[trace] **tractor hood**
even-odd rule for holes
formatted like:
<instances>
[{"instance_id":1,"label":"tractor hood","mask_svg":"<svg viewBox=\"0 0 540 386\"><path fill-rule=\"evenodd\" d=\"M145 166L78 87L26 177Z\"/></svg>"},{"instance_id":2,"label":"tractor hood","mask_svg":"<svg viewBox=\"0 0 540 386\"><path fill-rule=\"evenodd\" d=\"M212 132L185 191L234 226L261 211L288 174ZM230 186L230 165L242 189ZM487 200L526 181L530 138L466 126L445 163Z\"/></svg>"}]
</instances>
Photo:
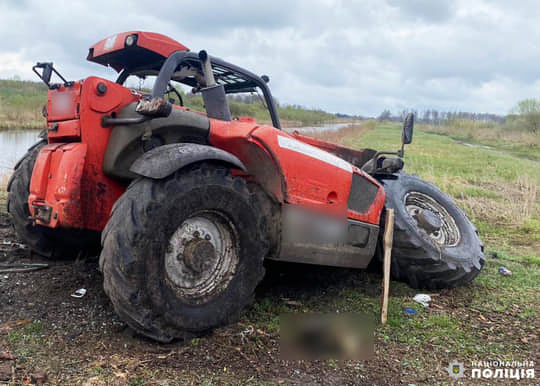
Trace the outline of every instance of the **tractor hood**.
<instances>
[{"instance_id":1,"label":"tractor hood","mask_svg":"<svg viewBox=\"0 0 540 386\"><path fill-rule=\"evenodd\" d=\"M114 68L117 72L127 69L130 71L137 70L150 70L154 69L159 70L164 60L172 53L176 51L190 51L187 47L168 37L157 33L138 31L130 31L117 34L100 41L90 47L87 60L100 64Z\"/></svg>"}]
</instances>

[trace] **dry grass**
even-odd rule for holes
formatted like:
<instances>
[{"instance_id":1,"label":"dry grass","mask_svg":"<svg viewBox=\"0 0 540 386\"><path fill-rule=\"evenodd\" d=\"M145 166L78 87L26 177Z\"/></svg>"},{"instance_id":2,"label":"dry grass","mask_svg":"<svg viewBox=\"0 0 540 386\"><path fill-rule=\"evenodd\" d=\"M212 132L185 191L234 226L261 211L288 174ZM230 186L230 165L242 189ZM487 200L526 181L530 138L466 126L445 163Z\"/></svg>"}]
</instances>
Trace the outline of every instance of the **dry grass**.
<instances>
[{"instance_id":1,"label":"dry grass","mask_svg":"<svg viewBox=\"0 0 540 386\"><path fill-rule=\"evenodd\" d=\"M45 84L27 81L5 80L0 79L0 129L42 128L45 122L42 116L42 109L47 100L47 89Z\"/></svg>"},{"instance_id":2,"label":"dry grass","mask_svg":"<svg viewBox=\"0 0 540 386\"><path fill-rule=\"evenodd\" d=\"M540 207L538 203L540 199L539 188L537 184L529 176L525 175L519 177L515 183L507 183L499 182L496 184L483 184L475 187L477 194L471 194L473 187L465 185L465 189L457 198L461 205L476 218L509 226L520 227L534 218L540 218Z\"/></svg>"},{"instance_id":3,"label":"dry grass","mask_svg":"<svg viewBox=\"0 0 540 386\"><path fill-rule=\"evenodd\" d=\"M22 112L19 114L16 112L11 112L10 114L4 115L0 115L0 130L25 129L40 129L45 126L43 117L35 117L27 112Z\"/></svg>"},{"instance_id":4,"label":"dry grass","mask_svg":"<svg viewBox=\"0 0 540 386\"><path fill-rule=\"evenodd\" d=\"M439 125L418 124L417 127L419 130L452 136L479 142L484 142L497 141L515 143L526 144L532 147L536 147L540 148L540 135L523 130L509 129L505 126L498 124L469 121L459 121L449 125Z\"/></svg>"},{"instance_id":5,"label":"dry grass","mask_svg":"<svg viewBox=\"0 0 540 386\"><path fill-rule=\"evenodd\" d=\"M293 128L300 127L302 126L302 122L297 120L280 120L280 121L282 128ZM268 121L264 124L272 125L272 121Z\"/></svg>"},{"instance_id":6,"label":"dry grass","mask_svg":"<svg viewBox=\"0 0 540 386\"><path fill-rule=\"evenodd\" d=\"M437 185L442 191L451 193L466 212L474 218L501 225L520 227L535 218L540 218L540 187L538 182L526 174L521 175L513 182L477 180L473 182L464 177L457 175L437 175L434 170L422 172L422 177L429 181L436 181Z\"/></svg>"}]
</instances>

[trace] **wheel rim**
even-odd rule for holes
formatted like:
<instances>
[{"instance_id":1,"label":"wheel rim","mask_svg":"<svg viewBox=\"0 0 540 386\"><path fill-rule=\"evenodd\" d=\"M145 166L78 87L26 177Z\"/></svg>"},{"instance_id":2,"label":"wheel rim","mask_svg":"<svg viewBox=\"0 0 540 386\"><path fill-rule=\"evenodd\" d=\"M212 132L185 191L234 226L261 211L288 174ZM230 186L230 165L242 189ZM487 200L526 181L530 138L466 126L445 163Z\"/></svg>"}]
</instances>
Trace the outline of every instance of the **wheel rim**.
<instances>
[{"instance_id":1,"label":"wheel rim","mask_svg":"<svg viewBox=\"0 0 540 386\"><path fill-rule=\"evenodd\" d=\"M455 246L460 242L461 234L454 219L441 204L431 197L423 193L417 192L409 192L405 198L405 203L406 209L409 214L415 221L417 226L422 229L425 230L419 223L417 217L421 211L429 211L436 215L439 218L441 225L439 229L430 233L426 231L426 233L432 241L440 246L449 247Z\"/></svg>"},{"instance_id":2,"label":"wheel rim","mask_svg":"<svg viewBox=\"0 0 540 386\"><path fill-rule=\"evenodd\" d=\"M190 303L201 304L222 292L230 283L235 273L238 262L237 232L235 227L222 213L211 211L204 211L193 215L184 221L171 236L165 256L165 270L167 279L177 294Z\"/></svg>"}]
</instances>

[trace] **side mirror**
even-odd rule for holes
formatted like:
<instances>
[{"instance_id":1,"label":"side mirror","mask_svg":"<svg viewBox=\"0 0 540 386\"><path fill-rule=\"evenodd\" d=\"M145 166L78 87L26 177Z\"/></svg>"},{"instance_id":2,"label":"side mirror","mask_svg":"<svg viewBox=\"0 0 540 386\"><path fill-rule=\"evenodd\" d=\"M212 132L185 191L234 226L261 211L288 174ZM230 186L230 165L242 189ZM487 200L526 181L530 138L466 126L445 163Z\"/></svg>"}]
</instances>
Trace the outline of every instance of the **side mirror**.
<instances>
[{"instance_id":1,"label":"side mirror","mask_svg":"<svg viewBox=\"0 0 540 386\"><path fill-rule=\"evenodd\" d=\"M43 68L42 77L43 81L48 85L50 84L50 82L52 74L52 67L47 65Z\"/></svg>"},{"instance_id":2,"label":"side mirror","mask_svg":"<svg viewBox=\"0 0 540 386\"><path fill-rule=\"evenodd\" d=\"M46 84L49 89L53 89L57 87L57 85L50 84L52 75L54 72L63 82L66 87L73 85L73 82L68 82L54 67L52 62L38 62L32 68L33 72ZM42 69L41 73L36 69Z\"/></svg>"},{"instance_id":3,"label":"side mirror","mask_svg":"<svg viewBox=\"0 0 540 386\"><path fill-rule=\"evenodd\" d=\"M45 84L50 88L50 82L53 70L53 63L49 62L39 62L34 66L33 65L32 69ZM35 69L39 68L42 69L41 74Z\"/></svg>"},{"instance_id":4,"label":"side mirror","mask_svg":"<svg viewBox=\"0 0 540 386\"><path fill-rule=\"evenodd\" d=\"M403 126L402 137L402 144L408 144L412 143L413 136L414 120L414 115L413 113L409 113L405 118Z\"/></svg>"}]
</instances>

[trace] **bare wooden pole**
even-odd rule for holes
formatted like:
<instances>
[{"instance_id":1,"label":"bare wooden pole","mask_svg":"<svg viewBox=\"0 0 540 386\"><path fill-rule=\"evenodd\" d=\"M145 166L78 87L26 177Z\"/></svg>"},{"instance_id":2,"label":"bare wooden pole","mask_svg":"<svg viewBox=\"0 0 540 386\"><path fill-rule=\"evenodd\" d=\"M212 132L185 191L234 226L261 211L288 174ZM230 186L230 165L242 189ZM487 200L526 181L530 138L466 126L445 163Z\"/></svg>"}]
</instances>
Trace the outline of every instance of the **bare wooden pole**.
<instances>
[{"instance_id":1,"label":"bare wooden pole","mask_svg":"<svg viewBox=\"0 0 540 386\"><path fill-rule=\"evenodd\" d=\"M382 292L381 307L381 323L386 325L387 319L390 278L391 254L393 238L394 218L394 210L389 208L386 212L386 217L384 235L383 239L384 249L383 272Z\"/></svg>"}]
</instances>

